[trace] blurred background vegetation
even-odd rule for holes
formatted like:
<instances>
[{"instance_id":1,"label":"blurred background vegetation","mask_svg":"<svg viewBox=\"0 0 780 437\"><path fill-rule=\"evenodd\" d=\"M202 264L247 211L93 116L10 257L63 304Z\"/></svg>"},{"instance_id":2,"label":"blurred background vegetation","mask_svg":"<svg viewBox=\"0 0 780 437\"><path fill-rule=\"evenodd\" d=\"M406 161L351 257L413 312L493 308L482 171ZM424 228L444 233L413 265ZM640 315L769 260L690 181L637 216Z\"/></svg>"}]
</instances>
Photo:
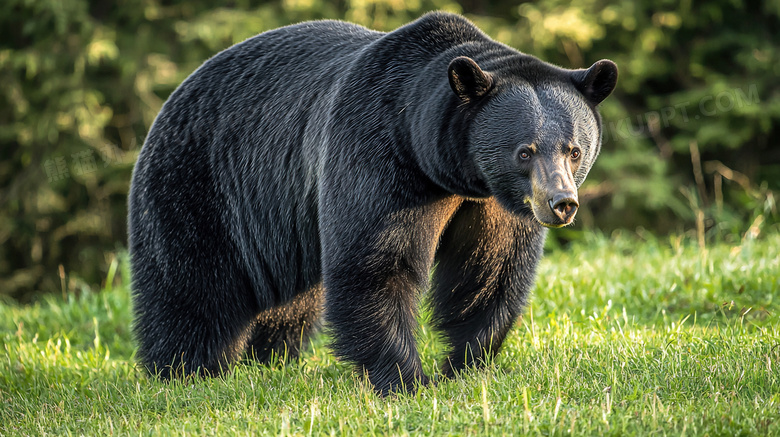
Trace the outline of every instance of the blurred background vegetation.
<instances>
[{"instance_id":1,"label":"blurred background vegetation","mask_svg":"<svg viewBox=\"0 0 780 437\"><path fill-rule=\"evenodd\" d=\"M522 2L515 0L338 0L213 1L203 0L125 0L114 2L79 0L3 0L0 9L0 294L25 301L41 292L75 292L113 278L115 255L126 247L126 200L132 168L145 135L165 99L186 76L216 52L262 31L303 20L328 18L345 19L379 30L392 30L429 10L442 9L465 14L493 38L565 68L582 68L603 57L617 61L621 74L616 93L602 105L605 149L581 192L584 203L574 228L554 232L551 245L561 245L595 229L607 232L620 228L660 235L687 233L704 245L711 240L738 240L778 231L777 193L780 188L780 31L780 0L744 1L599 0Z\"/></svg>"}]
</instances>

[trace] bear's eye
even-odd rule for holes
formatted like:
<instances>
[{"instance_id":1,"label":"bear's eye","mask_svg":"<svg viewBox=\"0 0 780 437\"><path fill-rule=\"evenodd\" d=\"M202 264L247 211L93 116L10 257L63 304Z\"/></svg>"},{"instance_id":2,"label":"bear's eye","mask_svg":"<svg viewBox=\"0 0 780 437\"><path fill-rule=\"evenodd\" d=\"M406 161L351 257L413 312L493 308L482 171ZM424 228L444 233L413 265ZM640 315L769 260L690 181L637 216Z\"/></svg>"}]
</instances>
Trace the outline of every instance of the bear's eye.
<instances>
[{"instance_id":1,"label":"bear's eye","mask_svg":"<svg viewBox=\"0 0 780 437\"><path fill-rule=\"evenodd\" d=\"M579 148L574 148L571 152L571 158L574 160L576 160L580 158L581 154L581 152Z\"/></svg>"},{"instance_id":2,"label":"bear's eye","mask_svg":"<svg viewBox=\"0 0 780 437\"><path fill-rule=\"evenodd\" d=\"M521 161L527 161L531 158L531 154L530 150L524 147L523 147L518 150L517 155L518 159Z\"/></svg>"}]
</instances>

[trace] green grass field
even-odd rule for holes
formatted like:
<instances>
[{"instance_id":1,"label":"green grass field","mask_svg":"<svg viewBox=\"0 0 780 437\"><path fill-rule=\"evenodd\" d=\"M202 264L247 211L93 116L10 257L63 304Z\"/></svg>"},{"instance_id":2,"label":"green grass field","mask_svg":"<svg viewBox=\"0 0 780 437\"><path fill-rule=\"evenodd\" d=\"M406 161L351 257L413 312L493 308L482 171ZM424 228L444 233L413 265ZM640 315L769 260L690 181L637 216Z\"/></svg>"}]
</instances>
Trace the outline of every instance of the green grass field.
<instances>
[{"instance_id":1,"label":"green grass field","mask_svg":"<svg viewBox=\"0 0 780 437\"><path fill-rule=\"evenodd\" d=\"M300 361L268 366L240 364L226 377L164 384L150 379L135 365L131 304L126 286L66 298L51 295L32 305L0 304L0 435L443 435L780 435L780 270L780 234L775 232L755 240L709 246L704 250L686 239L644 239L639 236L588 237L585 241L548 253L540 266L533 301L496 359L483 370L465 372L461 377L411 394L381 400L345 364L336 361L326 347L327 339L321 334ZM444 354L443 346L424 323L418 337L426 371L433 374ZM126 266L120 276L127 278Z\"/></svg>"}]
</instances>

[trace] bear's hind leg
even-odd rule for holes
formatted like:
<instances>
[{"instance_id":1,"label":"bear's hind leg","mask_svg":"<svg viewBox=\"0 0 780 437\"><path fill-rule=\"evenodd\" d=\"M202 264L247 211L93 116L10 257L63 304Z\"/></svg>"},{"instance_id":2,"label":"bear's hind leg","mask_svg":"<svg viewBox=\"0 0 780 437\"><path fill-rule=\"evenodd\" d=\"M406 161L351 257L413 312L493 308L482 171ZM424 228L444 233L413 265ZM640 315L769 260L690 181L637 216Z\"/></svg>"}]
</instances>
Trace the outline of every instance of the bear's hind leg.
<instances>
[{"instance_id":1,"label":"bear's hind leg","mask_svg":"<svg viewBox=\"0 0 780 437\"><path fill-rule=\"evenodd\" d=\"M319 284L298 295L283 305L266 310L259 314L254 322L252 336L248 344L247 351L249 357L261 363L266 363L271 360L272 355L290 360L296 359L307 344L310 336L316 331L323 304L323 286Z\"/></svg>"},{"instance_id":2,"label":"bear's hind leg","mask_svg":"<svg viewBox=\"0 0 780 437\"><path fill-rule=\"evenodd\" d=\"M137 247L134 256L134 304L136 313L135 332L139 347L138 356L142 364L152 373L164 379L184 376L196 373L205 376L213 376L221 373L244 352L250 333L251 324L258 310L247 282L238 274L233 274L228 270L205 265L184 270L167 269L153 262L154 257L142 257L143 250Z\"/></svg>"},{"instance_id":3,"label":"bear's hind leg","mask_svg":"<svg viewBox=\"0 0 780 437\"><path fill-rule=\"evenodd\" d=\"M443 235L436 256L437 264L434 270L432 296L434 326L443 332L451 350L441 372L449 378L457 371L472 365L481 365L484 360L495 355L520 313L532 286L537 262L541 255L545 232L540 225L511 214L491 200L464 203Z\"/></svg>"}]
</instances>

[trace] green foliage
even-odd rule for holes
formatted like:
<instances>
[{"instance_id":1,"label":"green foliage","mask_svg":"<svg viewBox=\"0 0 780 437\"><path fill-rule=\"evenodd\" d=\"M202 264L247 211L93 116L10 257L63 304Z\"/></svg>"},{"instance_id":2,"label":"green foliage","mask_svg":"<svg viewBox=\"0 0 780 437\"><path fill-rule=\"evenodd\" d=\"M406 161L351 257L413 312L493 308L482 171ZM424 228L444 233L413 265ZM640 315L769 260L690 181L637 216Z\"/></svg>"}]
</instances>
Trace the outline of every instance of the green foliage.
<instances>
[{"instance_id":1,"label":"green foliage","mask_svg":"<svg viewBox=\"0 0 780 437\"><path fill-rule=\"evenodd\" d=\"M589 0L573 6L567 1L550 0L522 4L517 8L518 20L510 24L513 31L494 28L497 36L512 45L569 68L583 67L600 58L614 59L621 69L617 93L603 104L605 148L582 193L590 199L585 221L606 228L641 225L662 232L694 225L698 211L705 211L705 228L720 236L725 228L744 225L761 213L776 222L778 217L773 194L780 186L780 150L777 146L777 121L780 117L780 85L775 78L780 72L780 35L771 30L780 26L780 12L775 4L722 2L620 1ZM687 195L687 186L697 185L692 197Z\"/></svg>"},{"instance_id":2,"label":"green foliage","mask_svg":"<svg viewBox=\"0 0 780 437\"><path fill-rule=\"evenodd\" d=\"M780 302L777 298L780 234L733 244L718 244L702 250L695 240L675 237L662 240L615 234L609 239L595 234L563 251L553 251L540 263L538 284L529 310L509 336L498 358L481 371L468 371L453 381L444 380L415 394L382 400L343 363L336 361L326 348L324 335L316 336L313 347L299 361L267 365L239 364L225 378L194 379L166 384L149 378L135 365L133 340L128 328L132 315L124 261L119 286L96 293L87 291L64 299L50 294L31 305L0 304L0 435L330 435L654 435L775 435L780 433L780 329ZM418 336L425 371L433 374L444 354L442 344L425 323Z\"/></svg>"},{"instance_id":3,"label":"green foliage","mask_svg":"<svg viewBox=\"0 0 780 437\"><path fill-rule=\"evenodd\" d=\"M605 148L580 196L586 202L579 215L580 226L605 229L643 227L660 233L695 229L703 238L742 235L752 223L760 231L778 222L776 193L780 184L780 150L776 142L780 112L780 33L780 8L775 0L754 3L588 0L574 4L559 0L530 2L451 0L278 0L267 2L240 0L230 2L134 0L113 4L82 0L5 0L0 9L0 293L22 297L36 291L74 292L105 277L115 251L126 242L126 197L133 164L148 129L166 97L197 66L218 51L262 31L302 20L328 18L348 19L376 29L391 30L433 8L465 13L490 35L521 50L569 68L585 67L602 57L616 60L621 71L617 92L603 104ZM564 240L583 237L576 228L555 234Z\"/></svg>"}]
</instances>

